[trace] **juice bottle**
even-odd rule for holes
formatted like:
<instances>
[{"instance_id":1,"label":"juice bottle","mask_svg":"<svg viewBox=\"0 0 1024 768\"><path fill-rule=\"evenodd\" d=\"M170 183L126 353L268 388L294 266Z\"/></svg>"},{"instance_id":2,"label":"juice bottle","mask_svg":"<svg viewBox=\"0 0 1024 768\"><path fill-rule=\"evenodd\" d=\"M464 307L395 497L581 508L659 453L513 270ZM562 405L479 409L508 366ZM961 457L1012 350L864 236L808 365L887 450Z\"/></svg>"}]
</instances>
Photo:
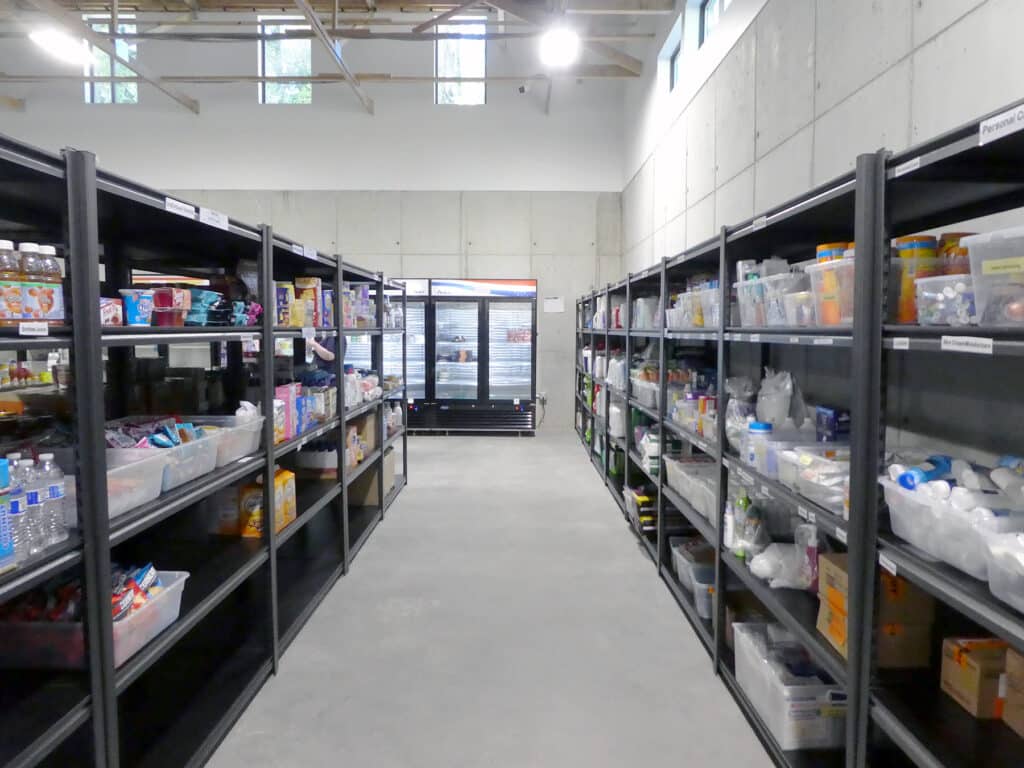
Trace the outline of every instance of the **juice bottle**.
<instances>
[{"instance_id":1,"label":"juice bottle","mask_svg":"<svg viewBox=\"0 0 1024 768\"><path fill-rule=\"evenodd\" d=\"M39 249L42 260L43 283L40 288L39 301L44 317L51 325L63 325L65 320L65 312L61 269L56 257L56 250L54 246L44 245Z\"/></svg>"},{"instance_id":2,"label":"juice bottle","mask_svg":"<svg viewBox=\"0 0 1024 768\"><path fill-rule=\"evenodd\" d=\"M14 250L14 244L8 240L0 240L0 326L13 326L18 324L22 318L22 293L20 269L20 261Z\"/></svg>"},{"instance_id":3,"label":"juice bottle","mask_svg":"<svg viewBox=\"0 0 1024 768\"><path fill-rule=\"evenodd\" d=\"M22 318L28 320L43 320L39 299L40 289L43 285L42 258L39 252L39 246L35 243L21 243L20 248L20 266L22 285Z\"/></svg>"}]
</instances>

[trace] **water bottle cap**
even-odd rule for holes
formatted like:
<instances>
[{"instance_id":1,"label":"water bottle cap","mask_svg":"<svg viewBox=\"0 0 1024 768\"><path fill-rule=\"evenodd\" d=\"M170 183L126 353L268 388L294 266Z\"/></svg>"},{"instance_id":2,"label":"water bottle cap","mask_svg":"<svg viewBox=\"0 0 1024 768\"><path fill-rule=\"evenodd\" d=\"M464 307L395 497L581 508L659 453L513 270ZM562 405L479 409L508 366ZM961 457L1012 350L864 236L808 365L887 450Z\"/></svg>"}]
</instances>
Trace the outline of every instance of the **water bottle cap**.
<instances>
[{"instance_id":1,"label":"water bottle cap","mask_svg":"<svg viewBox=\"0 0 1024 768\"><path fill-rule=\"evenodd\" d=\"M16 461L21 459L22 455L20 452L16 452L8 454L6 458L10 461Z\"/></svg>"},{"instance_id":2,"label":"water bottle cap","mask_svg":"<svg viewBox=\"0 0 1024 768\"><path fill-rule=\"evenodd\" d=\"M54 256L56 256L56 247L49 245L42 245L39 249L40 254Z\"/></svg>"},{"instance_id":3,"label":"water bottle cap","mask_svg":"<svg viewBox=\"0 0 1024 768\"><path fill-rule=\"evenodd\" d=\"M21 253L39 253L39 245L35 243L28 242L24 242L20 244L19 249Z\"/></svg>"},{"instance_id":4,"label":"water bottle cap","mask_svg":"<svg viewBox=\"0 0 1024 768\"><path fill-rule=\"evenodd\" d=\"M14 245L12 241L8 240L0 240L0 250L13 251L14 249Z\"/></svg>"},{"instance_id":5,"label":"water bottle cap","mask_svg":"<svg viewBox=\"0 0 1024 768\"><path fill-rule=\"evenodd\" d=\"M764 433L768 433L772 432L773 427L772 423L753 421L748 423L748 432Z\"/></svg>"}]
</instances>

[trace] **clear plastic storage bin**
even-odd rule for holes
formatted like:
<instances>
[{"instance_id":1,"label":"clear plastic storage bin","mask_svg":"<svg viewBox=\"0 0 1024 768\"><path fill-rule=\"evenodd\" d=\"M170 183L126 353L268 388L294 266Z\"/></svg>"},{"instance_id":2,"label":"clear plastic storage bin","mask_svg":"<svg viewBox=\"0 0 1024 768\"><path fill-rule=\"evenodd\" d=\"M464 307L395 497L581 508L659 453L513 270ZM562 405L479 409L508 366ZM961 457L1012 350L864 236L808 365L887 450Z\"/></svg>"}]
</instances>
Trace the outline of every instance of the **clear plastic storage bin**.
<instances>
[{"instance_id":1,"label":"clear plastic storage bin","mask_svg":"<svg viewBox=\"0 0 1024 768\"><path fill-rule=\"evenodd\" d=\"M763 282L760 278L734 283L740 315L740 326L745 327L762 327L766 324Z\"/></svg>"},{"instance_id":2,"label":"clear plastic storage bin","mask_svg":"<svg viewBox=\"0 0 1024 768\"><path fill-rule=\"evenodd\" d=\"M1016 227L962 238L959 246L968 248L977 312L978 322L983 325L1012 326L1024 325L1024 257L1024 227Z\"/></svg>"},{"instance_id":3,"label":"clear plastic storage bin","mask_svg":"<svg viewBox=\"0 0 1024 768\"><path fill-rule=\"evenodd\" d=\"M714 579L714 568L709 571L695 570L692 575L693 579L693 594L696 611L699 617L706 620L711 620L713 613Z\"/></svg>"},{"instance_id":4,"label":"clear plastic storage bin","mask_svg":"<svg viewBox=\"0 0 1024 768\"><path fill-rule=\"evenodd\" d=\"M168 452L160 449L108 449L106 453L108 469L107 474L108 518L112 519L159 497L162 487L164 469L170 457Z\"/></svg>"},{"instance_id":5,"label":"clear plastic storage bin","mask_svg":"<svg viewBox=\"0 0 1024 768\"><path fill-rule=\"evenodd\" d=\"M836 260L808 265L806 271L809 277L815 302L815 314L818 326L852 326L854 306L855 258L844 258Z\"/></svg>"},{"instance_id":6,"label":"clear plastic storage bin","mask_svg":"<svg viewBox=\"0 0 1024 768\"><path fill-rule=\"evenodd\" d=\"M0 669L83 669L87 665L83 626L82 622L0 622ZM115 667L120 667L166 628L178 619L185 582L189 576L188 572L160 571L159 576L164 588L141 608L113 625L113 651Z\"/></svg>"},{"instance_id":7,"label":"clear plastic storage bin","mask_svg":"<svg viewBox=\"0 0 1024 768\"><path fill-rule=\"evenodd\" d=\"M843 517L848 517L848 486L850 462L849 447L845 445L832 443L807 447L798 447L794 449L798 459L799 469L797 476L796 491L810 500Z\"/></svg>"},{"instance_id":8,"label":"clear plastic storage bin","mask_svg":"<svg viewBox=\"0 0 1024 768\"><path fill-rule=\"evenodd\" d=\"M842 748L845 742L847 699L842 687L828 681L823 675L799 676L787 661L791 657L802 661L803 653L798 645L792 642L775 643L770 639L768 625L735 622L732 626L734 635L736 680L782 750L823 749Z\"/></svg>"},{"instance_id":9,"label":"clear plastic storage bin","mask_svg":"<svg viewBox=\"0 0 1024 768\"><path fill-rule=\"evenodd\" d=\"M782 327L790 325L787 315L785 300L786 296L806 292L809 287L809 277L803 272L782 274L765 277L759 281L763 284L765 325L771 327Z\"/></svg>"},{"instance_id":10,"label":"clear plastic storage bin","mask_svg":"<svg viewBox=\"0 0 1024 768\"><path fill-rule=\"evenodd\" d=\"M813 327L817 325L814 295L811 291L801 291L783 295L783 301L786 318L786 325L792 327Z\"/></svg>"},{"instance_id":11,"label":"clear plastic storage bin","mask_svg":"<svg viewBox=\"0 0 1024 768\"><path fill-rule=\"evenodd\" d=\"M987 571L990 590L994 596L1019 611L1024 612L1024 534L1019 533L994 534L987 539Z\"/></svg>"},{"instance_id":12,"label":"clear plastic storage bin","mask_svg":"<svg viewBox=\"0 0 1024 768\"><path fill-rule=\"evenodd\" d=\"M632 378L631 381L632 396L646 407L654 409L658 408L659 392L659 387L658 383Z\"/></svg>"},{"instance_id":13,"label":"clear plastic storage bin","mask_svg":"<svg viewBox=\"0 0 1024 768\"><path fill-rule=\"evenodd\" d=\"M891 525L894 533L901 538L933 558L942 559L933 534L934 522L930 497L918 491L907 490L886 476L883 476L878 480L884 491L885 500L889 509Z\"/></svg>"},{"instance_id":14,"label":"clear plastic storage bin","mask_svg":"<svg viewBox=\"0 0 1024 768\"><path fill-rule=\"evenodd\" d=\"M697 292L702 310L703 323L703 327L707 329L716 329L720 325L721 319L721 294L720 289L716 287L702 290Z\"/></svg>"},{"instance_id":15,"label":"clear plastic storage bin","mask_svg":"<svg viewBox=\"0 0 1024 768\"><path fill-rule=\"evenodd\" d=\"M966 326L976 322L976 313L974 292L972 278L968 275L942 275L933 277L921 278L915 281L917 316L920 325Z\"/></svg>"},{"instance_id":16,"label":"clear plastic storage bin","mask_svg":"<svg viewBox=\"0 0 1024 768\"><path fill-rule=\"evenodd\" d=\"M714 582L714 548L700 537L685 538L672 548L672 559L680 585L685 591L692 591L696 580L706 584Z\"/></svg>"},{"instance_id":17,"label":"clear plastic storage bin","mask_svg":"<svg viewBox=\"0 0 1024 768\"><path fill-rule=\"evenodd\" d=\"M686 292L678 295L674 306L666 310L666 328L671 329L689 329L703 326L701 307L698 298L693 292Z\"/></svg>"},{"instance_id":18,"label":"clear plastic storage bin","mask_svg":"<svg viewBox=\"0 0 1024 768\"><path fill-rule=\"evenodd\" d=\"M717 465L711 458L694 458L676 459L665 455L663 459L666 467L666 483L687 501L700 514L710 520L717 520L716 512L717 496L711 475L717 474Z\"/></svg>"},{"instance_id":19,"label":"clear plastic storage bin","mask_svg":"<svg viewBox=\"0 0 1024 768\"><path fill-rule=\"evenodd\" d=\"M933 542L939 556L947 563L976 578L984 580L988 578L988 539L993 535L1024 532L1024 512L1005 510L959 510L947 501L936 501L932 503L931 510L933 517L933 536L928 540Z\"/></svg>"},{"instance_id":20,"label":"clear plastic storage bin","mask_svg":"<svg viewBox=\"0 0 1024 768\"><path fill-rule=\"evenodd\" d=\"M163 451L168 454L168 460L164 469L162 491L166 492L211 472L216 468L218 446L220 441L219 434L215 433L169 449L151 449Z\"/></svg>"},{"instance_id":21,"label":"clear plastic storage bin","mask_svg":"<svg viewBox=\"0 0 1024 768\"><path fill-rule=\"evenodd\" d=\"M217 447L216 468L223 467L258 450L261 439L264 416L259 416L255 419L241 421L238 416L231 415L227 416L183 416L182 421L217 427L216 433L219 441Z\"/></svg>"}]
</instances>

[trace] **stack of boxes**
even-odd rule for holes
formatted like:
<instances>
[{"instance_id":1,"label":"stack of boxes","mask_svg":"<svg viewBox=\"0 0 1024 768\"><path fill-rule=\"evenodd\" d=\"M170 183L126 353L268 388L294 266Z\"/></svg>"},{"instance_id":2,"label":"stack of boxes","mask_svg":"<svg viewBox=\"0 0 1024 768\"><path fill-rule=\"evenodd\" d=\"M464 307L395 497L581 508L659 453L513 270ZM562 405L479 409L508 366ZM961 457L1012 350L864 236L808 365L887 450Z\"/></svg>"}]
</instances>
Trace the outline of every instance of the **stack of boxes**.
<instances>
[{"instance_id":1,"label":"stack of boxes","mask_svg":"<svg viewBox=\"0 0 1024 768\"><path fill-rule=\"evenodd\" d=\"M299 383L293 382L275 387L274 438L275 444L294 438L337 415L337 387L304 387Z\"/></svg>"},{"instance_id":2,"label":"stack of boxes","mask_svg":"<svg viewBox=\"0 0 1024 768\"><path fill-rule=\"evenodd\" d=\"M335 327L334 290L324 288L322 278L312 277L299 277L294 282L274 281L274 300L273 315L276 326L299 328L304 327L327 328Z\"/></svg>"},{"instance_id":3,"label":"stack of boxes","mask_svg":"<svg viewBox=\"0 0 1024 768\"><path fill-rule=\"evenodd\" d=\"M341 302L342 322L343 328L371 328L376 327L376 303L370 296L370 284L351 284L347 282L343 284Z\"/></svg>"},{"instance_id":4,"label":"stack of boxes","mask_svg":"<svg viewBox=\"0 0 1024 768\"><path fill-rule=\"evenodd\" d=\"M208 502L214 506L213 523L210 530L220 535L262 538L265 526L265 517L263 505L263 482L262 477L255 482L240 487L230 487L211 496ZM297 518L297 507L295 474L289 470L276 468L273 487L275 516L275 530L279 532Z\"/></svg>"},{"instance_id":5,"label":"stack of boxes","mask_svg":"<svg viewBox=\"0 0 1024 768\"><path fill-rule=\"evenodd\" d=\"M904 579L882 570L880 574L881 581L877 608L878 624L876 632L877 666L882 669L902 669L925 668L929 666L932 629L935 613L935 602L932 597ZM848 653L848 555L844 553L820 554L818 561L819 574L818 587L820 606L816 628L845 659Z\"/></svg>"}]
</instances>

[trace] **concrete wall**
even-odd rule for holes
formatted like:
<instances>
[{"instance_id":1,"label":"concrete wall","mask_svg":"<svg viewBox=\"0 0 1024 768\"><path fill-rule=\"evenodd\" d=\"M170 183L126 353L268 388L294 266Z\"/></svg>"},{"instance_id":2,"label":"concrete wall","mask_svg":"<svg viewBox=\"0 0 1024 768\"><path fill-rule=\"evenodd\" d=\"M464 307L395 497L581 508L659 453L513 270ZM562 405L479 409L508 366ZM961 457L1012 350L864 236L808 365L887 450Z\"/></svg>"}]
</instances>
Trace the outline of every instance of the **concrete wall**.
<instances>
[{"instance_id":1,"label":"concrete wall","mask_svg":"<svg viewBox=\"0 0 1024 768\"><path fill-rule=\"evenodd\" d=\"M139 105L86 105L81 83L73 80L26 85L0 84L0 94L27 99L23 114L0 109L0 132L48 149L72 146L97 152L101 166L158 188L354 190L424 190L621 191L622 144L621 81L561 79L554 84L549 115L544 112L545 85L533 83L527 95L518 94L518 80L487 83L487 105L472 107L435 106L431 83L365 85L376 104L376 115L368 115L346 84L314 85L311 106L258 105L256 83L177 86L202 104L198 117L150 86L141 86ZM139 61L160 75L255 75L257 67L257 42L204 44L144 41L139 44ZM352 40L344 44L344 57L355 72L429 76L433 74L433 43ZM80 70L56 62L25 38L6 38L0 46L0 72L9 75L81 75ZM488 75L523 76L539 72L534 40L495 41L488 45ZM324 50L313 41L312 73L337 72Z\"/></svg>"},{"instance_id":2,"label":"concrete wall","mask_svg":"<svg viewBox=\"0 0 1024 768\"><path fill-rule=\"evenodd\" d=\"M670 94L655 48L649 53L644 81L630 84L625 97L627 115L623 202L624 270L635 271L714 236L720 226L736 223L852 168L856 155L883 147L900 150L1024 96L1018 73L1024 54L1015 37L1024 17L1024 2L1008 0L734 0L708 44L684 58L683 84Z\"/></svg>"},{"instance_id":3,"label":"concrete wall","mask_svg":"<svg viewBox=\"0 0 1024 768\"><path fill-rule=\"evenodd\" d=\"M573 419L574 297L609 281L620 272L620 196L616 193L572 192L408 192L180 190L176 193L185 199L221 210L248 222L271 221L279 232L328 252L341 252L350 262L397 277L537 278L539 297L563 296L567 310L561 314L538 312L538 391L547 392L548 406L544 427L569 428Z\"/></svg>"}]
</instances>

